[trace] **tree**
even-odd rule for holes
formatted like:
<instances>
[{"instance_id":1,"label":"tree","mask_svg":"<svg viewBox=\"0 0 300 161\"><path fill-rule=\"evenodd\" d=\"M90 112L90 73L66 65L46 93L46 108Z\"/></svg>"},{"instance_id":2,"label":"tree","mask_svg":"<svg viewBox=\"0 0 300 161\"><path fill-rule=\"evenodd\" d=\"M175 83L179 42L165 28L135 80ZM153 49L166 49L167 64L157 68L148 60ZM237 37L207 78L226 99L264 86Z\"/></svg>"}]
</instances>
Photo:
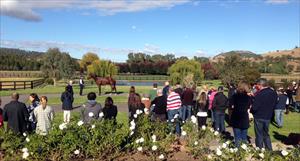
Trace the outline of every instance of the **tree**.
<instances>
[{"instance_id":1,"label":"tree","mask_svg":"<svg viewBox=\"0 0 300 161\"><path fill-rule=\"evenodd\" d=\"M80 67L85 71L87 71L87 66L91 65L94 61L99 60L100 60L97 54L89 52L84 55L83 56L81 61L80 62Z\"/></svg>"},{"instance_id":2,"label":"tree","mask_svg":"<svg viewBox=\"0 0 300 161\"><path fill-rule=\"evenodd\" d=\"M75 72L76 66L77 66L77 62L71 58L69 54L68 53L60 52L61 51L57 48L52 48L48 49L43 58L43 64L41 68L41 69L47 77L52 79L54 83L54 87L56 85L56 81L62 78L71 78Z\"/></svg>"},{"instance_id":3,"label":"tree","mask_svg":"<svg viewBox=\"0 0 300 161\"><path fill-rule=\"evenodd\" d=\"M170 74L170 79L172 84L179 82L179 83L183 84L183 79L187 76L191 74L193 75L194 82L198 83L199 82L204 79L204 74L200 63L194 60L177 60L168 70L168 74Z\"/></svg>"},{"instance_id":4,"label":"tree","mask_svg":"<svg viewBox=\"0 0 300 161\"><path fill-rule=\"evenodd\" d=\"M91 65L87 66L88 75L89 74L95 74L96 76L103 77L111 77L117 74L118 73L118 69L116 65L110 61L102 60L94 60Z\"/></svg>"},{"instance_id":5,"label":"tree","mask_svg":"<svg viewBox=\"0 0 300 161\"><path fill-rule=\"evenodd\" d=\"M240 56L236 55L232 55L225 58L221 68L220 69L220 77L222 81L224 84L233 83L237 84L238 82L242 81L246 81L249 83L251 83L258 79L260 76L260 74L257 68L255 67L251 67L249 62L246 62L248 61L242 59Z\"/></svg>"}]
</instances>

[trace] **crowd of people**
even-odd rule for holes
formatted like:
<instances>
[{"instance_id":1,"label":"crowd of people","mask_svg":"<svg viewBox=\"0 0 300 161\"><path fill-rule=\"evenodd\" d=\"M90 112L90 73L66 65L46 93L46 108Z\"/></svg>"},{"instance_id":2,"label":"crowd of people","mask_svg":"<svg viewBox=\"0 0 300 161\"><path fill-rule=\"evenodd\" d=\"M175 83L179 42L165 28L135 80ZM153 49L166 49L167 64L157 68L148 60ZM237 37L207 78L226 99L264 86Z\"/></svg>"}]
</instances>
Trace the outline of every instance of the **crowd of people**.
<instances>
[{"instance_id":1,"label":"crowd of people","mask_svg":"<svg viewBox=\"0 0 300 161\"><path fill-rule=\"evenodd\" d=\"M188 120L190 120L192 115L197 116L197 119L199 128L208 125L207 119L209 116L212 123L213 129L223 134L226 133L225 121L227 117L227 124L232 127L236 146L239 146L243 142L249 142L247 132L250 125L250 120L253 120L254 124L255 138L255 143L257 147L272 150L272 146L269 134L269 125L273 120L278 128L282 128L283 124L283 116L285 111L287 114L291 107L294 111L299 112L300 106L300 91L299 84L293 82L293 86L286 89L282 87L275 89L269 86L266 79L261 79L256 83L251 86L251 85L245 82L239 82L237 86L233 84L227 84L228 91L227 96L224 92L224 87L220 85L217 89L213 87L209 90L205 85L199 93L194 86L187 86L183 88L177 83L175 87L171 87L167 81L162 89L157 88L157 84L153 84L153 88L149 93L149 98L151 102L150 107L146 107L141 100L142 100L139 94L135 92L134 86L130 87L130 92L128 100L129 114L129 120L134 119L135 110L143 110L143 108L149 108L143 111L149 111L151 120L163 121L167 122L171 126L175 125L175 132L179 137L181 133L181 126ZM292 89L292 97L287 93Z\"/></svg>"},{"instance_id":2,"label":"crowd of people","mask_svg":"<svg viewBox=\"0 0 300 161\"><path fill-rule=\"evenodd\" d=\"M243 142L248 142L247 135L248 128L250 127L250 120L253 118L255 135L255 143L257 147L272 150L272 146L269 134L269 125L273 120L280 129L283 125L283 114L289 112L289 107L298 112L300 111L300 90L299 83L294 83L286 89L282 87L275 89L269 86L267 80L261 78L257 83L251 86L245 82L239 82L236 87L234 84L227 84L228 93L225 95L225 89L222 85L217 88L213 87L209 89L205 86L198 92L195 85L188 85L183 87L179 84L173 87L166 82L164 88L158 88L156 83L148 93L141 95L137 93L134 86L130 87L128 99L128 114L129 122L136 118L137 110L144 111L152 121L168 122L169 126L175 125L174 133L180 136L181 132L181 126L191 119L191 117L196 116L199 128L208 125L208 118L210 118L211 124L214 129L222 134L226 132L225 120L233 129L235 145L238 146ZM52 107L47 104L48 100L46 96L38 97L37 93L30 93L29 98L30 103L27 107L24 103L18 101L19 97L19 93L13 93L11 96L12 101L5 105L3 111L0 107L0 127L3 127L3 121L7 121L7 127L17 134L22 134L25 132L35 132L41 135L47 135L51 127L54 116L54 111ZM97 95L93 92L87 93L87 101L83 106L80 115L83 122L88 124L97 119L108 119L116 121L118 110L111 97L107 97L103 107L96 101ZM62 108L63 112L63 121L66 125L70 122L71 114L71 110L73 110L74 94L72 85L72 81L70 81L61 95ZM83 79L80 82L80 95L82 95L83 83Z\"/></svg>"}]
</instances>

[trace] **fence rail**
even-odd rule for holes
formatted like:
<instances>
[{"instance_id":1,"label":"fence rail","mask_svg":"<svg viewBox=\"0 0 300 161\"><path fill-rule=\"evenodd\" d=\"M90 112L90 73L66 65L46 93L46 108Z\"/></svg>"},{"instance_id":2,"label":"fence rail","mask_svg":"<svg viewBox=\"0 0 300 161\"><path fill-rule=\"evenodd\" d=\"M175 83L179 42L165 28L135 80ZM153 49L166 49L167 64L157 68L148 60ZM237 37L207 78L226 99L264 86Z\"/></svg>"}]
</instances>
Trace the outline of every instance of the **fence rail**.
<instances>
[{"instance_id":1,"label":"fence rail","mask_svg":"<svg viewBox=\"0 0 300 161\"><path fill-rule=\"evenodd\" d=\"M44 83L44 79L36 79L38 80L24 81L0 81L0 91L4 90L8 90L25 89L30 88L32 89L43 84Z\"/></svg>"}]
</instances>

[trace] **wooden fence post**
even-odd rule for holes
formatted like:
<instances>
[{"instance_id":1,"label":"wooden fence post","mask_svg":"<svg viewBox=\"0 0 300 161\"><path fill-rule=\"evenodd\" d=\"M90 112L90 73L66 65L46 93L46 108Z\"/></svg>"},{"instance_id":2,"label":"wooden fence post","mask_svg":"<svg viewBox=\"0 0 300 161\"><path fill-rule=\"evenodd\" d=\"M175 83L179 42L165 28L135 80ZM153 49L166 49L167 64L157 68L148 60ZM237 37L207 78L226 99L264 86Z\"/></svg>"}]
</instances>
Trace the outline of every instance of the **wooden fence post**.
<instances>
[{"instance_id":1,"label":"wooden fence post","mask_svg":"<svg viewBox=\"0 0 300 161\"><path fill-rule=\"evenodd\" d=\"M24 81L24 89L26 89L26 81Z\"/></svg>"},{"instance_id":2,"label":"wooden fence post","mask_svg":"<svg viewBox=\"0 0 300 161\"><path fill-rule=\"evenodd\" d=\"M0 91L2 91L2 82L0 82Z\"/></svg>"},{"instance_id":3,"label":"wooden fence post","mask_svg":"<svg viewBox=\"0 0 300 161\"><path fill-rule=\"evenodd\" d=\"M31 89L33 89L33 81L31 81Z\"/></svg>"},{"instance_id":4,"label":"wooden fence post","mask_svg":"<svg viewBox=\"0 0 300 161\"><path fill-rule=\"evenodd\" d=\"M14 90L16 90L16 82L14 80Z\"/></svg>"}]
</instances>

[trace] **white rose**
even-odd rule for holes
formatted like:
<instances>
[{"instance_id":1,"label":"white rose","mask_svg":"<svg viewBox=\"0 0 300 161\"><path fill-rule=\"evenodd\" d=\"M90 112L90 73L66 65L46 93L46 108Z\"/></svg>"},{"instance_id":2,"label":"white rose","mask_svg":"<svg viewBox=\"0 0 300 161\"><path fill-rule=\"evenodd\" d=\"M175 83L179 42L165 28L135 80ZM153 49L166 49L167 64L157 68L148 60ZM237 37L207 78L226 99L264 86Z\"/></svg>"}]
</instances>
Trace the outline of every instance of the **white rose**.
<instances>
[{"instance_id":1,"label":"white rose","mask_svg":"<svg viewBox=\"0 0 300 161\"><path fill-rule=\"evenodd\" d=\"M95 127L95 125L92 125L91 128L94 129Z\"/></svg>"},{"instance_id":2,"label":"white rose","mask_svg":"<svg viewBox=\"0 0 300 161\"><path fill-rule=\"evenodd\" d=\"M260 153L259 156L263 159L264 158L264 154L262 153Z\"/></svg>"},{"instance_id":3,"label":"white rose","mask_svg":"<svg viewBox=\"0 0 300 161\"><path fill-rule=\"evenodd\" d=\"M159 159L164 159L164 155L162 153L159 157Z\"/></svg>"},{"instance_id":4,"label":"white rose","mask_svg":"<svg viewBox=\"0 0 300 161\"><path fill-rule=\"evenodd\" d=\"M93 117L94 115L94 113L90 112L89 111L89 115L88 113L89 117Z\"/></svg>"},{"instance_id":5,"label":"white rose","mask_svg":"<svg viewBox=\"0 0 300 161\"><path fill-rule=\"evenodd\" d=\"M220 133L217 131L215 131L214 134L216 136Z\"/></svg>"},{"instance_id":6,"label":"white rose","mask_svg":"<svg viewBox=\"0 0 300 161\"><path fill-rule=\"evenodd\" d=\"M104 113L102 111L100 114L99 112L99 116L101 119L104 115Z\"/></svg>"},{"instance_id":7,"label":"white rose","mask_svg":"<svg viewBox=\"0 0 300 161\"><path fill-rule=\"evenodd\" d=\"M66 123L63 123L59 125L59 129L62 130L66 128Z\"/></svg>"},{"instance_id":8,"label":"white rose","mask_svg":"<svg viewBox=\"0 0 300 161\"><path fill-rule=\"evenodd\" d=\"M195 141L194 144L196 147L198 145L198 141Z\"/></svg>"},{"instance_id":9,"label":"white rose","mask_svg":"<svg viewBox=\"0 0 300 161\"><path fill-rule=\"evenodd\" d=\"M265 148L262 148L261 151L264 152L265 150Z\"/></svg>"},{"instance_id":10,"label":"white rose","mask_svg":"<svg viewBox=\"0 0 300 161\"><path fill-rule=\"evenodd\" d=\"M30 142L30 139L28 137L24 140L26 140L26 142Z\"/></svg>"},{"instance_id":11,"label":"white rose","mask_svg":"<svg viewBox=\"0 0 300 161\"><path fill-rule=\"evenodd\" d=\"M76 124L79 126L83 125L85 123L81 120Z\"/></svg>"},{"instance_id":12,"label":"white rose","mask_svg":"<svg viewBox=\"0 0 300 161\"><path fill-rule=\"evenodd\" d=\"M212 159L212 156L210 155L207 156L208 159Z\"/></svg>"},{"instance_id":13,"label":"white rose","mask_svg":"<svg viewBox=\"0 0 300 161\"><path fill-rule=\"evenodd\" d=\"M187 135L186 131L182 131L181 135L184 136L186 136Z\"/></svg>"},{"instance_id":14,"label":"white rose","mask_svg":"<svg viewBox=\"0 0 300 161\"><path fill-rule=\"evenodd\" d=\"M155 145L153 146L152 147L152 151L156 151L157 150L157 146Z\"/></svg>"},{"instance_id":15,"label":"white rose","mask_svg":"<svg viewBox=\"0 0 300 161\"><path fill-rule=\"evenodd\" d=\"M151 137L154 143L155 141L156 143L156 135L152 135L152 137Z\"/></svg>"},{"instance_id":16,"label":"white rose","mask_svg":"<svg viewBox=\"0 0 300 161\"><path fill-rule=\"evenodd\" d=\"M171 118L171 122L174 122L176 120L172 119Z\"/></svg>"},{"instance_id":17,"label":"white rose","mask_svg":"<svg viewBox=\"0 0 300 161\"><path fill-rule=\"evenodd\" d=\"M137 139L135 142L137 145L140 141L140 139Z\"/></svg>"},{"instance_id":18,"label":"white rose","mask_svg":"<svg viewBox=\"0 0 300 161\"><path fill-rule=\"evenodd\" d=\"M29 153L28 152L24 152L22 156L23 159L26 159L29 155Z\"/></svg>"},{"instance_id":19,"label":"white rose","mask_svg":"<svg viewBox=\"0 0 300 161\"><path fill-rule=\"evenodd\" d=\"M283 156L287 156L288 154L288 152L284 150L282 150L281 153Z\"/></svg>"},{"instance_id":20,"label":"white rose","mask_svg":"<svg viewBox=\"0 0 300 161\"><path fill-rule=\"evenodd\" d=\"M197 124L197 119L193 114L191 117L192 122L195 124Z\"/></svg>"},{"instance_id":21,"label":"white rose","mask_svg":"<svg viewBox=\"0 0 300 161\"><path fill-rule=\"evenodd\" d=\"M247 150L247 145L246 144L242 144L241 148L245 150Z\"/></svg>"},{"instance_id":22,"label":"white rose","mask_svg":"<svg viewBox=\"0 0 300 161\"><path fill-rule=\"evenodd\" d=\"M23 133L23 136L26 137L28 135L25 133Z\"/></svg>"},{"instance_id":23,"label":"white rose","mask_svg":"<svg viewBox=\"0 0 300 161\"><path fill-rule=\"evenodd\" d=\"M133 130L132 132L131 130L130 136L134 134Z\"/></svg>"},{"instance_id":24,"label":"white rose","mask_svg":"<svg viewBox=\"0 0 300 161\"><path fill-rule=\"evenodd\" d=\"M27 148L23 148L22 151L23 153L28 152L28 149Z\"/></svg>"},{"instance_id":25,"label":"white rose","mask_svg":"<svg viewBox=\"0 0 300 161\"><path fill-rule=\"evenodd\" d=\"M214 129L212 128L209 129L211 130L209 131L214 132Z\"/></svg>"},{"instance_id":26,"label":"white rose","mask_svg":"<svg viewBox=\"0 0 300 161\"><path fill-rule=\"evenodd\" d=\"M146 108L144 108L144 113L148 113L149 110Z\"/></svg>"},{"instance_id":27,"label":"white rose","mask_svg":"<svg viewBox=\"0 0 300 161\"><path fill-rule=\"evenodd\" d=\"M130 123L131 126L135 126L136 125L133 119Z\"/></svg>"},{"instance_id":28,"label":"white rose","mask_svg":"<svg viewBox=\"0 0 300 161\"><path fill-rule=\"evenodd\" d=\"M225 142L227 145L228 145L232 142L229 140Z\"/></svg>"},{"instance_id":29,"label":"white rose","mask_svg":"<svg viewBox=\"0 0 300 161\"><path fill-rule=\"evenodd\" d=\"M238 148L235 148L233 149L235 153L236 152L238 151Z\"/></svg>"},{"instance_id":30,"label":"white rose","mask_svg":"<svg viewBox=\"0 0 300 161\"><path fill-rule=\"evenodd\" d=\"M138 115L136 114L134 114L134 118L137 118Z\"/></svg>"},{"instance_id":31,"label":"white rose","mask_svg":"<svg viewBox=\"0 0 300 161\"><path fill-rule=\"evenodd\" d=\"M179 114L175 114L174 116L174 120L175 119L179 117Z\"/></svg>"},{"instance_id":32,"label":"white rose","mask_svg":"<svg viewBox=\"0 0 300 161\"><path fill-rule=\"evenodd\" d=\"M74 153L76 155L77 155L81 152L79 150L75 150Z\"/></svg>"},{"instance_id":33,"label":"white rose","mask_svg":"<svg viewBox=\"0 0 300 161\"><path fill-rule=\"evenodd\" d=\"M144 143L144 138L143 137L141 138L140 139L141 144L143 141Z\"/></svg>"},{"instance_id":34,"label":"white rose","mask_svg":"<svg viewBox=\"0 0 300 161\"><path fill-rule=\"evenodd\" d=\"M219 157L220 156L222 155L222 152L218 147L216 153Z\"/></svg>"},{"instance_id":35,"label":"white rose","mask_svg":"<svg viewBox=\"0 0 300 161\"><path fill-rule=\"evenodd\" d=\"M204 124L201 128L202 130L206 130L206 126Z\"/></svg>"},{"instance_id":36,"label":"white rose","mask_svg":"<svg viewBox=\"0 0 300 161\"><path fill-rule=\"evenodd\" d=\"M230 153L234 153L234 149L231 148L229 149Z\"/></svg>"},{"instance_id":37,"label":"white rose","mask_svg":"<svg viewBox=\"0 0 300 161\"><path fill-rule=\"evenodd\" d=\"M135 128L135 126L130 126L130 130L134 130Z\"/></svg>"},{"instance_id":38,"label":"white rose","mask_svg":"<svg viewBox=\"0 0 300 161\"><path fill-rule=\"evenodd\" d=\"M222 145L222 149L223 147L225 149L227 146L226 142L225 144L224 142Z\"/></svg>"},{"instance_id":39,"label":"white rose","mask_svg":"<svg viewBox=\"0 0 300 161\"><path fill-rule=\"evenodd\" d=\"M138 147L137 149L138 151L142 151L144 149L142 147Z\"/></svg>"}]
</instances>

